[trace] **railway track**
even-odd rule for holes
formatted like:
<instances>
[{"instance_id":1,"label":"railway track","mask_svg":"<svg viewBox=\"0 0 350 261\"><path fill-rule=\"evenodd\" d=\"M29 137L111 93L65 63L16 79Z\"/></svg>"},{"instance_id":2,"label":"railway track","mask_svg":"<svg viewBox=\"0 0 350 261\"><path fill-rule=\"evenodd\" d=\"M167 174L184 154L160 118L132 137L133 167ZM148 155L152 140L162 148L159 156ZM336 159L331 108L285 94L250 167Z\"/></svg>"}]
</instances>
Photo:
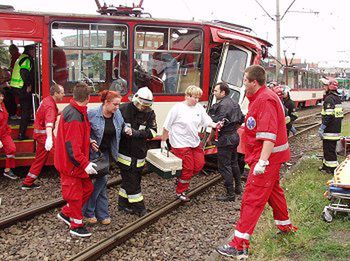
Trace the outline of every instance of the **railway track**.
<instances>
[{"instance_id":1,"label":"railway track","mask_svg":"<svg viewBox=\"0 0 350 261\"><path fill-rule=\"evenodd\" d=\"M55 199L48 202L39 206L36 206L11 215L6 216L0 219L0 229L3 229L10 226L22 221L28 220L38 215L49 211L50 210L63 206L66 202L61 198L57 199ZM109 181L108 180L107 187L115 186L113 185L119 185L121 182L121 178L117 178Z\"/></svg>"},{"instance_id":2,"label":"railway track","mask_svg":"<svg viewBox=\"0 0 350 261\"><path fill-rule=\"evenodd\" d=\"M70 260L95 260L105 254L119 245L124 243L127 239L133 237L138 232L148 227L156 222L162 217L170 213L179 207L184 204L184 203L179 200L174 200L152 211L147 215L125 226L104 239L92 245L70 258ZM0 227L2 228L10 226L20 221L27 220L49 210L63 205L64 201L61 199L51 201L39 207L30 209L14 215L8 216L0 220ZM206 190L210 187L215 185L221 179L221 175L215 175L212 179L192 190L189 194L192 198ZM320 125L322 122L315 122L311 123L300 123L299 129L296 135L291 137L292 139ZM110 186L121 183L119 178L115 180L111 180L108 185ZM318 115L316 114L308 117L308 118ZM344 113L348 114L349 112Z\"/></svg>"}]
</instances>

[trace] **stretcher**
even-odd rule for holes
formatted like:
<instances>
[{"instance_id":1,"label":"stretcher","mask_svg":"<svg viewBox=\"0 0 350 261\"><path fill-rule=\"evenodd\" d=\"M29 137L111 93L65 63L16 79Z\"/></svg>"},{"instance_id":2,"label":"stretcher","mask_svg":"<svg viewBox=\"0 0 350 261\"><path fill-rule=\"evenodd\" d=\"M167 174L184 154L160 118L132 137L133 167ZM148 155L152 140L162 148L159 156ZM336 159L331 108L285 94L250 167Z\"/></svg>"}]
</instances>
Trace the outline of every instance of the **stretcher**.
<instances>
[{"instance_id":1,"label":"stretcher","mask_svg":"<svg viewBox=\"0 0 350 261\"><path fill-rule=\"evenodd\" d=\"M322 215L324 220L330 223L338 212L350 213L350 155L337 167L335 171L334 178L327 183L328 187L324 195L330 200L330 204L327 206L325 206Z\"/></svg>"}]
</instances>

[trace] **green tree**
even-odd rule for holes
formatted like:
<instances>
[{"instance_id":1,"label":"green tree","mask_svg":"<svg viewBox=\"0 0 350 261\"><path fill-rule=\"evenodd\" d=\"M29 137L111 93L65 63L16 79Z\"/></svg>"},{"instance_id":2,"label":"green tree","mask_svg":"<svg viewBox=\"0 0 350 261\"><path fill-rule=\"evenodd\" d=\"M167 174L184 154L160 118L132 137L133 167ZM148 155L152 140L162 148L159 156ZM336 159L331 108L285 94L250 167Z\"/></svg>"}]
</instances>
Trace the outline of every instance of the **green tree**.
<instances>
[{"instance_id":1,"label":"green tree","mask_svg":"<svg viewBox=\"0 0 350 261\"><path fill-rule=\"evenodd\" d=\"M2 47L0 47L0 66L4 66L8 67L10 63L10 58L8 50L8 48ZM4 45L3 44L3 40L0 40L0 46Z\"/></svg>"}]
</instances>

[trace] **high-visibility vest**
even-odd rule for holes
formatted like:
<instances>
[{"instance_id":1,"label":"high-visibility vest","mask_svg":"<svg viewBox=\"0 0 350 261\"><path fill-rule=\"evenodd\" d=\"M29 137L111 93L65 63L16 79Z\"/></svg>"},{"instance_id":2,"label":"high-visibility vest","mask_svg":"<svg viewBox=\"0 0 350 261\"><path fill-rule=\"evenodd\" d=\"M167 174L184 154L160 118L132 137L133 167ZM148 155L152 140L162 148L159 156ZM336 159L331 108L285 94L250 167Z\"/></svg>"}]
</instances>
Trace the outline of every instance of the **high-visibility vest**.
<instances>
[{"instance_id":1,"label":"high-visibility vest","mask_svg":"<svg viewBox=\"0 0 350 261\"><path fill-rule=\"evenodd\" d=\"M16 88L22 88L24 84L24 82L20 74L20 70L23 69L25 69L29 71L31 70L31 62L29 56L26 54L21 54L20 56L15 63L12 73L11 77L10 86Z\"/></svg>"}]
</instances>

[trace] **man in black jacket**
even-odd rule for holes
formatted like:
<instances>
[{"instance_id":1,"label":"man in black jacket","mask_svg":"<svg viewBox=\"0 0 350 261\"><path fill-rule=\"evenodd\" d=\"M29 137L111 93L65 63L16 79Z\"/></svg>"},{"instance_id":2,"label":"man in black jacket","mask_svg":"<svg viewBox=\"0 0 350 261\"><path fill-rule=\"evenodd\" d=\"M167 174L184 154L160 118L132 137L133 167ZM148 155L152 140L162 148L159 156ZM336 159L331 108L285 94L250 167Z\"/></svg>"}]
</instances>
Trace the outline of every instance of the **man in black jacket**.
<instances>
[{"instance_id":1,"label":"man in black jacket","mask_svg":"<svg viewBox=\"0 0 350 261\"><path fill-rule=\"evenodd\" d=\"M238 161L237 148L239 144L239 137L237 130L242 123L244 118L238 103L233 100L230 96L230 90L228 84L223 82L217 84L214 88L213 92L218 102L214 104L209 111L209 114L214 122L221 122L221 127L218 133L216 144L218 151L218 168L225 181L224 184L228 193L216 199L220 201L235 201L235 193L240 195L242 191L240 170L238 166ZM207 142L211 142L214 135L214 131L213 130ZM235 189L233 186L233 178L235 181Z\"/></svg>"},{"instance_id":2,"label":"man in black jacket","mask_svg":"<svg viewBox=\"0 0 350 261\"><path fill-rule=\"evenodd\" d=\"M122 104L120 108L126 127L122 133L122 136L120 142L118 158L118 164L122 178L122 182L119 193L118 209L125 212L142 216L147 214L141 190L141 172L145 164L145 160L147 152L147 139L151 139L155 137L157 133L156 117L154 112L151 108L153 101L153 93L146 87L142 87L134 95L132 102Z\"/></svg>"}]
</instances>

